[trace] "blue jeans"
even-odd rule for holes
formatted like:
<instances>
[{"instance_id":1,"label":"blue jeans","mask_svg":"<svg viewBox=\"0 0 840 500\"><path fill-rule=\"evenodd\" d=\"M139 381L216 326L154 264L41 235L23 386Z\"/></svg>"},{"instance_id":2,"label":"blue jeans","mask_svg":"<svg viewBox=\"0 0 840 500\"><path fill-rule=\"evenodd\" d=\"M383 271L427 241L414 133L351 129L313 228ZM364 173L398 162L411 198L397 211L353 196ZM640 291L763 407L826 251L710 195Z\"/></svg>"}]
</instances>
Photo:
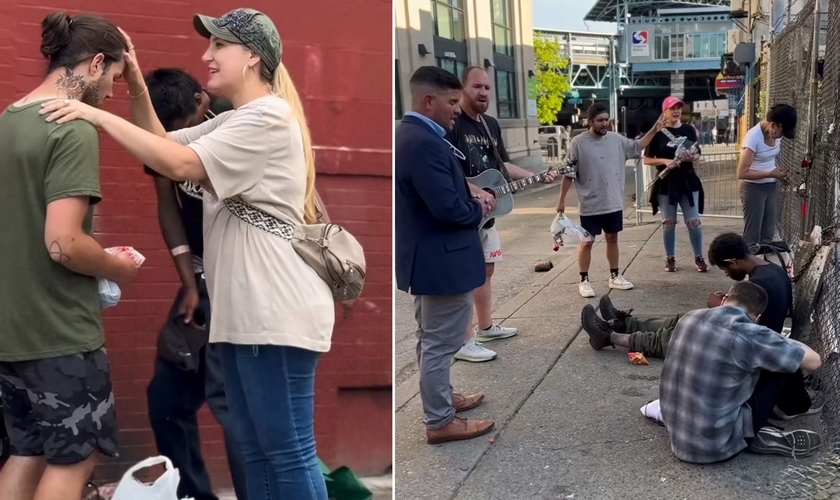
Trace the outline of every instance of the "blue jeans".
<instances>
[{"instance_id":1,"label":"blue jeans","mask_svg":"<svg viewBox=\"0 0 840 500\"><path fill-rule=\"evenodd\" d=\"M689 232L689 237L695 257L703 256L702 237L702 231L700 227L699 200L699 191L693 191L693 207L689 202L689 198L684 195L679 199L679 204L682 209L683 217ZM674 257L676 252L676 236L675 232L677 216L677 206L670 203L668 195L659 194L658 197L663 223L663 238L666 255L668 257ZM697 221L693 223L690 221Z\"/></svg>"},{"instance_id":2,"label":"blue jeans","mask_svg":"<svg viewBox=\"0 0 840 500\"><path fill-rule=\"evenodd\" d=\"M320 353L291 347L267 345L238 345L227 343L212 344L221 350L227 399L231 414L234 434L241 447L244 461L248 500L327 500L326 484L318 463L314 431L314 408L315 374Z\"/></svg>"}]
</instances>

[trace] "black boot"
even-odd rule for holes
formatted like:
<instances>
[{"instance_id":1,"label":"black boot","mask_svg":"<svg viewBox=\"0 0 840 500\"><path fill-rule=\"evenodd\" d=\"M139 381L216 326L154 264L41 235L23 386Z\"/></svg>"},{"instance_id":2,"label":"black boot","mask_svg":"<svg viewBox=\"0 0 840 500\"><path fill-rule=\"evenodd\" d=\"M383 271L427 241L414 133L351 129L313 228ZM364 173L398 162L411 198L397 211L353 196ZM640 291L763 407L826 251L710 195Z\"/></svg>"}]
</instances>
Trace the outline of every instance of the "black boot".
<instances>
[{"instance_id":1,"label":"black boot","mask_svg":"<svg viewBox=\"0 0 840 500\"><path fill-rule=\"evenodd\" d=\"M588 303L582 310L581 321L583 329L589 336L590 345L597 350L613 345L609 337L613 331L608 322L598 317L594 307Z\"/></svg>"},{"instance_id":2,"label":"black boot","mask_svg":"<svg viewBox=\"0 0 840 500\"><path fill-rule=\"evenodd\" d=\"M599 308L601 315L608 323L613 330L617 333L628 333L627 328L627 319L631 317L632 309L625 311L616 309L607 295L603 295L599 302Z\"/></svg>"}]
</instances>

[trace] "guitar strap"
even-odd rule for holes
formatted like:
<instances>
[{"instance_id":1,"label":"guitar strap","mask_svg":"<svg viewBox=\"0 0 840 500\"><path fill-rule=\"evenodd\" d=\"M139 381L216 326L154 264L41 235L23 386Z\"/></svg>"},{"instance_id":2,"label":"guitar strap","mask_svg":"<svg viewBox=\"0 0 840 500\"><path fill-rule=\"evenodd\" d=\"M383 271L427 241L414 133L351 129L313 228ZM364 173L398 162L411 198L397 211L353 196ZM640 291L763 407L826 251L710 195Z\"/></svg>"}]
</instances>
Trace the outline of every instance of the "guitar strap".
<instances>
[{"instance_id":1,"label":"guitar strap","mask_svg":"<svg viewBox=\"0 0 840 500\"><path fill-rule=\"evenodd\" d=\"M497 162L499 166L499 169L508 184L513 181L509 174L497 148L492 135L485 119L482 114L478 114L479 120L482 124L487 134L489 141L494 153Z\"/></svg>"}]
</instances>

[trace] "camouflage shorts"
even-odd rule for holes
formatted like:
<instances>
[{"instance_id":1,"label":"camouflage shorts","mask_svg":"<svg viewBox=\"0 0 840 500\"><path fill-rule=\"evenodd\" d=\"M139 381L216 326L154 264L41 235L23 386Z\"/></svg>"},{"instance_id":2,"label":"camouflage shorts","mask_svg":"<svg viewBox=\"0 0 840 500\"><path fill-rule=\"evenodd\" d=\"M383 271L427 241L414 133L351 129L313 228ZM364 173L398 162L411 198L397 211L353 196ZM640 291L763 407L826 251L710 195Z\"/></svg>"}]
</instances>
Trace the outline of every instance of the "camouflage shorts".
<instances>
[{"instance_id":1,"label":"camouflage shorts","mask_svg":"<svg viewBox=\"0 0 840 500\"><path fill-rule=\"evenodd\" d=\"M91 352L54 358L19 362L0 362L0 394L2 398L4 419L10 442L11 455L19 456L44 456L49 464L68 465L82 462L96 451L110 457L117 457L118 433L108 361L106 351L102 348Z\"/></svg>"}]
</instances>

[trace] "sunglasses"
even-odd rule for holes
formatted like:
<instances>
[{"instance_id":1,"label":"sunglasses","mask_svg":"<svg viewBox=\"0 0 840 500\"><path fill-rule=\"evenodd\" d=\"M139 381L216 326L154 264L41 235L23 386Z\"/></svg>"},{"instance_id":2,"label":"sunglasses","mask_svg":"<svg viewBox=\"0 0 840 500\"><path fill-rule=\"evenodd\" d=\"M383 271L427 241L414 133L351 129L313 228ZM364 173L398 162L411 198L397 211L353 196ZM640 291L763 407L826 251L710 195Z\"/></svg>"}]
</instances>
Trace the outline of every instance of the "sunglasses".
<instances>
[{"instance_id":1,"label":"sunglasses","mask_svg":"<svg viewBox=\"0 0 840 500\"><path fill-rule=\"evenodd\" d=\"M456 157L460 160L466 160L466 157L463 152L461 152L458 148L451 144L448 140L444 139L445 142L449 145L451 150Z\"/></svg>"}]
</instances>

